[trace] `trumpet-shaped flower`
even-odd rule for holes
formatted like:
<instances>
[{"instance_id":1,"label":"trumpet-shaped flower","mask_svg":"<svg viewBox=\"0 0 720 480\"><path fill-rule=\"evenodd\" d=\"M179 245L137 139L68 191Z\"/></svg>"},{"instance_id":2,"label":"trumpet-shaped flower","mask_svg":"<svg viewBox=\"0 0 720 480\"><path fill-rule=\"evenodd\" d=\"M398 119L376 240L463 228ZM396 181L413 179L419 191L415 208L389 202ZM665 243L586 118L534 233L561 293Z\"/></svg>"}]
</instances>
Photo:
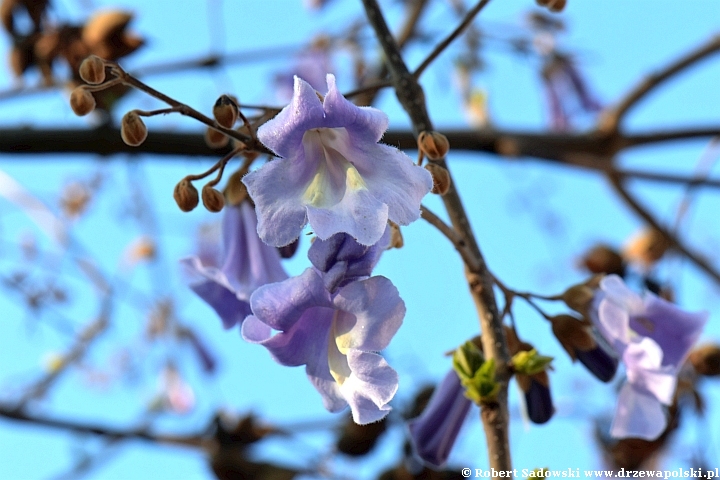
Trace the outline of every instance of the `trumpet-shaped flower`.
<instances>
[{"instance_id":1,"label":"trumpet-shaped flower","mask_svg":"<svg viewBox=\"0 0 720 480\"><path fill-rule=\"evenodd\" d=\"M409 429L414 451L425 461L437 467L444 465L447 459L470 409L472 402L464 394L465 390L456 372L452 369L437 387L421 415L409 422Z\"/></svg>"},{"instance_id":2,"label":"trumpet-shaped flower","mask_svg":"<svg viewBox=\"0 0 720 480\"><path fill-rule=\"evenodd\" d=\"M599 291L596 295L591 315L599 330L612 346L625 365L627 380L621 389L615 415L610 432L613 437L635 437L652 440L658 437L665 429L667 421L663 405L670 405L673 400L678 372L686 355L699 336L707 320L707 313L689 313L650 293L643 298L628 289L619 276L611 275L602 280Z\"/></svg>"},{"instance_id":3,"label":"trumpet-shaped flower","mask_svg":"<svg viewBox=\"0 0 720 480\"><path fill-rule=\"evenodd\" d=\"M363 245L373 245L381 238L388 220L404 226L419 218L420 200L432 189L432 178L426 170L415 165L407 155L393 147L377 143L388 126L388 117L375 108L356 106L344 98L337 89L334 75L327 77L328 91L323 101L308 83L295 76L294 94L290 104L276 116L258 129L258 138L280 158L269 162L242 178L258 210L258 232L262 241L275 246L284 246L299 236L303 228L308 222L319 239L327 239L339 232L348 233Z\"/></svg>"},{"instance_id":4,"label":"trumpet-shaped flower","mask_svg":"<svg viewBox=\"0 0 720 480\"><path fill-rule=\"evenodd\" d=\"M196 257L189 257L181 261L193 273L203 279L190 285L191 289L214 309L220 317L225 328L228 329L241 322L252 313L250 307L250 296L259 287L266 284L283 280L289 278L280 262L280 256L277 249L261 242L257 234L257 219L255 210L249 202L243 202L237 207L229 206L224 209L223 225L224 263L220 269L205 265Z\"/></svg>"},{"instance_id":5,"label":"trumpet-shaped flower","mask_svg":"<svg viewBox=\"0 0 720 480\"><path fill-rule=\"evenodd\" d=\"M398 388L398 375L377 352L385 348L400 326L405 313L405 306L396 289L387 278L381 276L367 277L379 255L378 248L361 246L344 234L338 234L327 241L317 240L310 249L310 257L316 266L295 277L259 288L251 297L252 314L243 323L242 333L245 340L265 346L279 363L289 366L305 365L308 378L322 396L325 407L330 411L337 412L349 405L355 423L364 424L382 419L390 410L388 404Z\"/></svg>"}]
</instances>

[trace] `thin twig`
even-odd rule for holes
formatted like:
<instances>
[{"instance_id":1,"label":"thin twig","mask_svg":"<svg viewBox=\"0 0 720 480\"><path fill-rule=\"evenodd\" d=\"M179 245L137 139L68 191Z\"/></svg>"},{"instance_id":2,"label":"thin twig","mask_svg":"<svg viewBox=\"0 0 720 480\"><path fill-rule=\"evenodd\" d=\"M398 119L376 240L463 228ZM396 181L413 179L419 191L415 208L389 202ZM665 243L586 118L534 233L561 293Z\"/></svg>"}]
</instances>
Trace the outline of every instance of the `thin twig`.
<instances>
[{"instance_id":1,"label":"thin twig","mask_svg":"<svg viewBox=\"0 0 720 480\"><path fill-rule=\"evenodd\" d=\"M446 38L442 40L416 69L413 74L417 78L419 78L428 66L472 23L472 22L477 14L488 4L490 0L481 0L471 9L467 13L461 22Z\"/></svg>"},{"instance_id":2,"label":"thin twig","mask_svg":"<svg viewBox=\"0 0 720 480\"><path fill-rule=\"evenodd\" d=\"M478 268L475 259L469 251L462 237L453 229L434 213L424 205L421 205L420 209L422 218L435 227L452 243L464 261L472 271Z\"/></svg>"},{"instance_id":3,"label":"thin twig","mask_svg":"<svg viewBox=\"0 0 720 480\"><path fill-rule=\"evenodd\" d=\"M599 129L606 132L617 131L621 122L629 110L635 106L650 93L666 81L682 71L709 56L720 51L720 35L716 35L707 42L685 54L657 72L648 76L634 88L616 105L603 113L599 121Z\"/></svg>"},{"instance_id":4,"label":"thin twig","mask_svg":"<svg viewBox=\"0 0 720 480\"><path fill-rule=\"evenodd\" d=\"M685 245L679 238L671 233L669 229L662 225L626 188L621 177L615 174L609 173L608 177L615 190L619 195L628 205L639 216L650 226L662 234L671 245L674 248L687 258L716 282L720 285L720 273L704 258Z\"/></svg>"}]
</instances>

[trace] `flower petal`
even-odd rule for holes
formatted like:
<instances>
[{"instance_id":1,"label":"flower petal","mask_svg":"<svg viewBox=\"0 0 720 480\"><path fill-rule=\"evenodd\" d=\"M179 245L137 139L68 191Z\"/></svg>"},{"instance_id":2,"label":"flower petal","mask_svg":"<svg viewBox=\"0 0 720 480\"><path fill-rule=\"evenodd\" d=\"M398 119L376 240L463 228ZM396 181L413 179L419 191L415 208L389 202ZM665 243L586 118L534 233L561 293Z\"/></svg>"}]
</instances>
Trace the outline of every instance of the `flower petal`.
<instances>
[{"instance_id":1,"label":"flower petal","mask_svg":"<svg viewBox=\"0 0 720 480\"><path fill-rule=\"evenodd\" d=\"M398 388L398 375L387 363L383 357L374 353L363 352L356 350L350 350L347 355L347 362L353 374L340 386L340 390L350 406L354 422L361 425L381 420L388 414L391 408L388 404L395 394Z\"/></svg>"},{"instance_id":2,"label":"flower petal","mask_svg":"<svg viewBox=\"0 0 720 480\"><path fill-rule=\"evenodd\" d=\"M256 205L258 222L257 232L262 241L272 246L281 247L289 244L297 238L307 222L306 210L302 199L306 186L310 181L316 170L316 162L305 162L304 155L294 159L276 159L267 163L260 168L244 176L242 181L247 186L248 192Z\"/></svg>"},{"instance_id":3,"label":"flower petal","mask_svg":"<svg viewBox=\"0 0 720 480\"><path fill-rule=\"evenodd\" d=\"M650 337L661 347L663 354L662 365L671 365L678 369L686 355L699 337L708 318L708 312L696 313L683 311L675 305L649 293L645 299L645 307L642 315L635 315L630 317L630 327L640 335Z\"/></svg>"},{"instance_id":4,"label":"flower petal","mask_svg":"<svg viewBox=\"0 0 720 480\"><path fill-rule=\"evenodd\" d=\"M376 276L365 280L353 282L342 288L333 299L333 303L338 309L351 314L338 317L335 323L336 344L342 353L346 353L352 349L358 349L364 351L380 351L386 347L401 325L406 311L405 305L396 288L389 279L381 276Z\"/></svg>"},{"instance_id":5,"label":"flower petal","mask_svg":"<svg viewBox=\"0 0 720 480\"><path fill-rule=\"evenodd\" d=\"M312 86L295 75L294 80L294 93L290 104L283 109L279 114L258 128L257 134L260 141L280 157L288 158L299 149L305 131L314 128L325 126L325 113L321 102Z\"/></svg>"},{"instance_id":6,"label":"flower petal","mask_svg":"<svg viewBox=\"0 0 720 480\"><path fill-rule=\"evenodd\" d=\"M422 199L432 188L433 184L431 175L427 170L414 164L412 160L403 152L393 147L381 144L357 141L347 128L345 132L338 132L334 140L327 141L328 146L337 151L343 157L350 160L365 183L368 189L378 201L387 205L389 219L401 225L407 225L418 219L420 214L419 206Z\"/></svg>"},{"instance_id":7,"label":"flower petal","mask_svg":"<svg viewBox=\"0 0 720 480\"><path fill-rule=\"evenodd\" d=\"M313 230L319 238L326 239L339 232L345 232L353 236L360 243L364 245L371 245L379 241L384 232L388 217L388 206L380 202L369 192L365 189L352 191L348 190L345 195L339 203L329 208L316 208L310 205L307 206L307 218Z\"/></svg>"},{"instance_id":8,"label":"flower petal","mask_svg":"<svg viewBox=\"0 0 720 480\"><path fill-rule=\"evenodd\" d=\"M631 342L624 353L623 360L626 366L627 376L627 381L638 390L643 390L651 394L660 402L670 406L672 402L676 384L676 369L671 366L662 367L663 350L655 341L648 337L644 337L640 340Z\"/></svg>"},{"instance_id":9,"label":"flower petal","mask_svg":"<svg viewBox=\"0 0 720 480\"><path fill-rule=\"evenodd\" d=\"M654 396L634 388L630 383L626 383L621 387L615 414L610 431L611 436L618 438L639 438L647 440L654 440L660 436L667 426L667 419L661 403Z\"/></svg>"},{"instance_id":10,"label":"flower petal","mask_svg":"<svg viewBox=\"0 0 720 480\"><path fill-rule=\"evenodd\" d=\"M328 127L345 127L353 134L367 139L373 143L377 143L388 128L389 119L385 113L373 107L359 107L346 99L337 89L335 77L331 74L327 74L328 91L323 104Z\"/></svg>"},{"instance_id":11,"label":"flower petal","mask_svg":"<svg viewBox=\"0 0 720 480\"><path fill-rule=\"evenodd\" d=\"M229 329L243 321L245 317L252 314L248 301L238 299L234 289L222 272L213 267L204 267L198 257L189 257L179 261L192 272L205 278L201 281L191 284L190 288L211 307L215 310L222 321L225 329Z\"/></svg>"},{"instance_id":12,"label":"flower petal","mask_svg":"<svg viewBox=\"0 0 720 480\"><path fill-rule=\"evenodd\" d=\"M256 290L251 297L250 302L253 314L261 321L276 330L287 331L296 323L308 308L315 307L331 307L332 305L329 294L325 288L322 279L314 269L308 268L301 275L290 278L282 282L266 285Z\"/></svg>"}]
</instances>

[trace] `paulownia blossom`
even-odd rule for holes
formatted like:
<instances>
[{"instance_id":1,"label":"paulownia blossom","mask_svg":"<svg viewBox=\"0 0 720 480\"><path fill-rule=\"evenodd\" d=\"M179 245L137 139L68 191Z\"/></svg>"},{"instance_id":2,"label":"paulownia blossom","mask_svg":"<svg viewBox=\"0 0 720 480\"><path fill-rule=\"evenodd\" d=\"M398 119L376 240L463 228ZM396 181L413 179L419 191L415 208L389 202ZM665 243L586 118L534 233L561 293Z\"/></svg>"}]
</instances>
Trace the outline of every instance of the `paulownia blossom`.
<instances>
[{"instance_id":1,"label":"paulownia blossom","mask_svg":"<svg viewBox=\"0 0 720 480\"><path fill-rule=\"evenodd\" d=\"M280 158L269 162L242 178L258 211L258 232L262 241L275 246L284 246L296 239L308 222L319 239L327 239L339 232L348 233L363 245L374 245L384 233L388 219L400 225L407 225L420 217L420 200L432 189L432 178L426 170L415 165L407 155L393 147L377 143L388 126L388 117L375 108L356 106L344 98L337 89L334 75L327 74L328 93L322 100L313 88L300 78L295 77L294 94L290 104L276 116L258 129L258 138Z\"/></svg>"},{"instance_id":2,"label":"paulownia blossom","mask_svg":"<svg viewBox=\"0 0 720 480\"><path fill-rule=\"evenodd\" d=\"M423 411L421 415L409 423L409 429L414 451L425 461L434 466L439 467L445 464L473 402L464 395L465 390L455 370L451 370L436 388L428 404Z\"/></svg>"},{"instance_id":3,"label":"paulownia blossom","mask_svg":"<svg viewBox=\"0 0 720 480\"><path fill-rule=\"evenodd\" d=\"M610 432L612 436L621 438L634 437L650 440L657 438L666 428L667 420L663 405L672 404L677 381L677 374L688 352L699 336L707 320L707 313L692 313L683 311L675 305L649 293L643 298L628 289L620 277L611 275L602 280L591 311L592 320L625 364L627 380L621 389L617 406Z\"/></svg>"},{"instance_id":4,"label":"paulownia blossom","mask_svg":"<svg viewBox=\"0 0 720 480\"><path fill-rule=\"evenodd\" d=\"M224 327L228 329L242 322L251 312L249 300L252 293L259 287L268 283L281 281L288 278L280 262L280 256L276 248L264 244L257 235L257 219L254 207L246 201L237 206L227 206L224 210L222 230L224 250L224 263L220 269L209 266L204 266L198 257L190 257L180 261L190 270L202 278L199 282L190 285L191 289L214 309L220 317Z\"/></svg>"},{"instance_id":5,"label":"paulownia blossom","mask_svg":"<svg viewBox=\"0 0 720 480\"><path fill-rule=\"evenodd\" d=\"M337 234L326 241L316 240L310 249L309 256L314 265L299 276L259 288L251 297L252 316L247 317L242 327L242 333L245 340L265 346L279 363L289 366L305 365L309 379L322 396L325 407L332 412L337 412L349 405L356 423L365 424L380 420L391 410L388 404L398 388L398 375L377 352L385 348L400 326L405 314L405 306L393 284L387 278L380 276L368 277L382 250L388 243L389 233L385 232L379 245L368 247L361 246L347 234Z\"/></svg>"}]
</instances>

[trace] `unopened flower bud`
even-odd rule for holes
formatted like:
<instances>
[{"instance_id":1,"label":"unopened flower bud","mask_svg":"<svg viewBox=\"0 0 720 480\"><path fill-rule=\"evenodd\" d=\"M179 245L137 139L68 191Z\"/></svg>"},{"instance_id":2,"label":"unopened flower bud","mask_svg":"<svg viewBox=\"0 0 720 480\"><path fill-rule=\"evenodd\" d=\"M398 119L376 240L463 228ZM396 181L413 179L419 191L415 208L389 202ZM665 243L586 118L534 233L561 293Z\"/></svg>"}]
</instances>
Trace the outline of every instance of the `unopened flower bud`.
<instances>
[{"instance_id":1,"label":"unopened flower bud","mask_svg":"<svg viewBox=\"0 0 720 480\"><path fill-rule=\"evenodd\" d=\"M390 228L390 242L387 249L397 248L398 249L404 247L404 240L399 226L393 222L389 222Z\"/></svg>"},{"instance_id":2,"label":"unopened flower bud","mask_svg":"<svg viewBox=\"0 0 720 480\"><path fill-rule=\"evenodd\" d=\"M123 141L130 146L139 146L146 140L148 132L147 128L138 114L134 111L128 111L123 117L121 123L121 136Z\"/></svg>"},{"instance_id":3,"label":"unopened flower bud","mask_svg":"<svg viewBox=\"0 0 720 480\"><path fill-rule=\"evenodd\" d=\"M242 182L242 178L245 172L238 170L231 175L224 190L225 198L230 205L237 206L239 205L248 198L247 187Z\"/></svg>"},{"instance_id":4,"label":"unopened flower bud","mask_svg":"<svg viewBox=\"0 0 720 480\"><path fill-rule=\"evenodd\" d=\"M520 388L524 394L525 404L528 416L531 421L536 424L543 424L550 420L555 411L552 400L549 382L549 378L545 370L533 375L517 374L516 379Z\"/></svg>"},{"instance_id":5,"label":"unopened flower bud","mask_svg":"<svg viewBox=\"0 0 720 480\"><path fill-rule=\"evenodd\" d=\"M585 315L595 295L595 290L586 284L585 283L571 286L562 294L562 299L569 308L583 315Z\"/></svg>"},{"instance_id":6,"label":"unopened flower bud","mask_svg":"<svg viewBox=\"0 0 720 480\"><path fill-rule=\"evenodd\" d=\"M203 204L207 210L214 213L219 212L223 209L225 203L223 195L219 191L215 189L210 185L206 184L202 190L202 200Z\"/></svg>"},{"instance_id":7,"label":"unopened flower bud","mask_svg":"<svg viewBox=\"0 0 720 480\"><path fill-rule=\"evenodd\" d=\"M699 374L707 376L716 376L720 375L720 346L712 344L706 344L695 349L688 355L688 361L695 369Z\"/></svg>"},{"instance_id":8,"label":"unopened flower bud","mask_svg":"<svg viewBox=\"0 0 720 480\"><path fill-rule=\"evenodd\" d=\"M213 128L207 127L204 138L206 143L210 148L214 149L218 149L223 148L229 144L229 138L225 134Z\"/></svg>"},{"instance_id":9,"label":"unopened flower bud","mask_svg":"<svg viewBox=\"0 0 720 480\"><path fill-rule=\"evenodd\" d=\"M82 62L79 68L79 74L83 81L89 84L94 85L100 84L104 82L106 77L105 70L105 62L99 57L95 55L91 55Z\"/></svg>"},{"instance_id":10,"label":"unopened flower bud","mask_svg":"<svg viewBox=\"0 0 720 480\"><path fill-rule=\"evenodd\" d=\"M173 194L173 196L179 208L184 212L188 212L194 209L199 204L199 198L197 190L191 182L187 178L183 178L175 187Z\"/></svg>"},{"instance_id":11,"label":"unopened flower bud","mask_svg":"<svg viewBox=\"0 0 720 480\"><path fill-rule=\"evenodd\" d=\"M436 131L422 131L418 137L418 147L427 158L434 161L443 159L446 156L449 149L449 142L446 136Z\"/></svg>"},{"instance_id":12,"label":"unopened flower bud","mask_svg":"<svg viewBox=\"0 0 720 480\"><path fill-rule=\"evenodd\" d=\"M643 230L631 238L624 249L623 255L628 261L637 262L647 267L650 267L660 260L671 245L668 239L660 232L652 228Z\"/></svg>"},{"instance_id":13,"label":"unopened flower bud","mask_svg":"<svg viewBox=\"0 0 720 480\"><path fill-rule=\"evenodd\" d=\"M561 314L550 318L553 333L572 359L576 360L576 354L577 350L587 351L595 348L596 344L590 330L589 326L573 316L565 314Z\"/></svg>"},{"instance_id":14,"label":"unopened flower bud","mask_svg":"<svg viewBox=\"0 0 720 480\"><path fill-rule=\"evenodd\" d=\"M616 274L622 276L624 275L625 267L623 259L618 252L608 246L600 244L594 247L586 253L582 260L582 264L591 272L597 274Z\"/></svg>"},{"instance_id":15,"label":"unopened flower bud","mask_svg":"<svg viewBox=\"0 0 720 480\"><path fill-rule=\"evenodd\" d=\"M88 114L94 110L96 105L96 102L92 94L85 88L81 87L77 87L71 92L70 101L70 105L74 113L79 116L83 116Z\"/></svg>"},{"instance_id":16,"label":"unopened flower bud","mask_svg":"<svg viewBox=\"0 0 720 480\"><path fill-rule=\"evenodd\" d=\"M552 12L561 12L565 8L566 4L566 0L536 0L536 2L539 6L543 6L547 8Z\"/></svg>"},{"instance_id":17,"label":"unopened flower bud","mask_svg":"<svg viewBox=\"0 0 720 480\"><path fill-rule=\"evenodd\" d=\"M232 128L238 118L238 108L236 103L227 95L222 95L217 100L213 108L213 114L218 124L226 128Z\"/></svg>"},{"instance_id":18,"label":"unopened flower bud","mask_svg":"<svg viewBox=\"0 0 720 480\"><path fill-rule=\"evenodd\" d=\"M450 176L448 170L435 163L428 163L424 168L431 173L433 181L433 186L431 192L434 194L445 195L450 187Z\"/></svg>"},{"instance_id":19,"label":"unopened flower bud","mask_svg":"<svg viewBox=\"0 0 720 480\"><path fill-rule=\"evenodd\" d=\"M293 257L298 249L299 245L300 237L299 237L289 244L282 247L277 247L277 249L280 254L281 258L288 259Z\"/></svg>"}]
</instances>

